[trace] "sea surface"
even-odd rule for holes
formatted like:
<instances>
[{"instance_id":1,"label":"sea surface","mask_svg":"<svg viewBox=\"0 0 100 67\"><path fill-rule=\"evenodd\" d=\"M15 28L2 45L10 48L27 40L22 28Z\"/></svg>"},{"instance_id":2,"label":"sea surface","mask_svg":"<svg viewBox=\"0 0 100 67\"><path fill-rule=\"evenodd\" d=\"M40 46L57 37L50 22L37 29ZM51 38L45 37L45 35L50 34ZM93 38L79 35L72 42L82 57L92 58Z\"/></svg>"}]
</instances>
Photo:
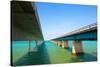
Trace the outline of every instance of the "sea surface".
<instances>
[{"instance_id":1,"label":"sea surface","mask_svg":"<svg viewBox=\"0 0 100 67\"><path fill-rule=\"evenodd\" d=\"M41 58L45 58L48 57L49 59L44 61L48 61L49 60L48 65L50 62L50 64L65 63L81 62L83 62L96 61L97 59L97 41L82 41L83 49L83 50L85 54L84 55L80 55L78 56L72 55L71 51L72 49L72 41L68 41L69 48L67 49L62 48L59 46L58 46L54 43L50 41L44 41L46 42L42 45L46 46L44 47L45 49L44 48L44 53L41 52L41 54L46 54L42 56L45 56ZM29 50L28 51L29 45L29 41L13 41L12 44L12 59L13 63L18 62L20 60L21 61L20 59L24 57L23 56L27 54ZM37 42L33 41L31 43L31 48L35 49L36 47L36 43ZM32 59L27 61L31 61L31 60L34 61L35 63L36 60L32 60ZM22 59L22 63L23 62L26 62L24 61ZM31 56L30 58L33 57L35 56ZM40 56L36 56L34 57L38 57ZM38 64L38 62L37 60L37 64ZM43 62L41 61L39 61L39 62ZM24 58L27 59L28 59L28 58Z\"/></svg>"}]
</instances>

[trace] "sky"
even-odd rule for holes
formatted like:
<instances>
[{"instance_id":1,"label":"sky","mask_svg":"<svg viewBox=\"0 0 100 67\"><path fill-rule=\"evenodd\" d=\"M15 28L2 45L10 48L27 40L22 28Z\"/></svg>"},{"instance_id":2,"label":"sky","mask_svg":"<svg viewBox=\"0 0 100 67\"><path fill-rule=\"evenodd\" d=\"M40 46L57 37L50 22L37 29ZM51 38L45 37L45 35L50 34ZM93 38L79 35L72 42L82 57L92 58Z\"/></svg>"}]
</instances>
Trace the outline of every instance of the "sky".
<instances>
[{"instance_id":1,"label":"sky","mask_svg":"<svg viewBox=\"0 0 100 67\"><path fill-rule=\"evenodd\" d=\"M39 2L34 3L36 4L37 10L39 16L39 20L41 25L43 35L45 40L47 40L51 39L56 38L63 35L64 34L80 28L87 25L97 22L97 7L93 5L86 5L70 4L53 3Z\"/></svg>"}]
</instances>

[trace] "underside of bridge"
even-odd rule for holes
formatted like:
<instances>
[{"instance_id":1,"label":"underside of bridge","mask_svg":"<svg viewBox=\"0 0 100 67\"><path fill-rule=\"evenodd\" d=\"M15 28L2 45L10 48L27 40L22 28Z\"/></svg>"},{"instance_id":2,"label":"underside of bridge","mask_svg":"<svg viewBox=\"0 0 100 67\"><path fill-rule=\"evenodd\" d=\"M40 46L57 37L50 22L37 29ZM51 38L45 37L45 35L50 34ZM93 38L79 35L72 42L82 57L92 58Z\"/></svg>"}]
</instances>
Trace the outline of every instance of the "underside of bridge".
<instances>
[{"instance_id":1,"label":"underside of bridge","mask_svg":"<svg viewBox=\"0 0 100 67\"><path fill-rule=\"evenodd\" d=\"M30 2L24 2L12 1L11 7L12 9L11 8L11 13L12 21L11 19L12 23L11 22L12 26L12 40L16 41L17 40L33 40L31 39L38 40L43 40L42 32L41 31L41 27L39 21L38 16L36 12L36 8L31 5L34 5L34 3L31 4Z\"/></svg>"},{"instance_id":2,"label":"underside of bridge","mask_svg":"<svg viewBox=\"0 0 100 67\"><path fill-rule=\"evenodd\" d=\"M14 42L16 42L21 41L19 42L24 41L28 41L29 43L28 42L29 46L26 48L28 48L28 52L29 52L33 51L31 50L32 46L31 47L31 42L33 39L36 43L36 47L35 50L37 47L37 50L39 46L43 43L44 39L42 34L41 27L39 22L38 15L36 12L36 9L34 3L21 1L11 1L11 30L12 28L11 33L11 41ZM13 48L13 44L12 42L11 49L12 52L11 53L11 58L12 62L11 60L11 65L13 65L13 61L12 56L13 58L12 54L13 56L13 50L14 52ZM21 43L20 45L22 45Z\"/></svg>"},{"instance_id":3,"label":"underside of bridge","mask_svg":"<svg viewBox=\"0 0 100 67\"><path fill-rule=\"evenodd\" d=\"M30 65L35 64L33 65L40 64L47 64L45 63L49 64L52 63L48 60L50 60L50 58L52 58L53 63L62 63L62 59L63 61L64 62L68 62L70 58L67 58L69 56L66 56L66 50L63 49L69 49L68 41L71 40L73 41L73 45L71 51L71 53L75 55L80 54L84 54L82 43L82 40L97 40L97 28L80 33L68 36L60 37L50 40L51 41L44 44L44 39L42 34L41 27L39 20L38 13L37 15L37 10L35 6L35 3L33 2L34 3L22 1L11 1L11 44L12 42L11 47L11 65L16 65L14 66L21 65ZM17 55L17 53L22 53L19 48L19 47L23 48L23 44L22 43L20 43L24 41L28 41L27 51L25 52L23 49L24 54L20 56L21 55ZM32 45L32 41L35 41L36 47L35 45L34 51ZM20 45L17 49L17 51L15 47L14 47L15 42L18 44L16 45ZM58 55L61 53L57 51L63 51L64 51L64 54ZM73 60L70 53L71 61ZM51 56L49 59L47 58L50 56ZM17 58L17 61L14 60ZM68 60L66 61L65 59L66 59ZM77 61L80 62L80 60ZM55 50L56 50L56 52L54 51ZM58 59L61 58L60 60ZM24 49L26 49L25 47ZM52 53L54 52L56 53ZM54 54L54 56L52 55ZM51 45L52 44L54 45ZM63 48L60 48L61 47ZM14 56L15 55L17 56Z\"/></svg>"}]
</instances>

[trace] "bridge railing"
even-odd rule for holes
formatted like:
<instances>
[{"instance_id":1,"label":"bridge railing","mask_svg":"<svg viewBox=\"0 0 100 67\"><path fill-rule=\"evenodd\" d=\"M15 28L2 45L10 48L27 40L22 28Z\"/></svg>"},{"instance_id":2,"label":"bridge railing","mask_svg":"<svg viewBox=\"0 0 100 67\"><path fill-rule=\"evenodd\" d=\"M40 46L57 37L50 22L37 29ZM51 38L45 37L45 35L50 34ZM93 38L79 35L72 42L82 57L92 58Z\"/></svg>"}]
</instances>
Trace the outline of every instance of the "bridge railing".
<instances>
[{"instance_id":1,"label":"bridge railing","mask_svg":"<svg viewBox=\"0 0 100 67\"><path fill-rule=\"evenodd\" d=\"M93 28L97 26L97 23L93 23L93 24L88 25L78 29L68 33L68 34L72 34L80 32Z\"/></svg>"},{"instance_id":2,"label":"bridge railing","mask_svg":"<svg viewBox=\"0 0 100 67\"><path fill-rule=\"evenodd\" d=\"M62 37L70 35L77 33L79 33L86 30L90 30L89 29L97 27L97 23L92 23L92 24L85 26L73 31L66 34L62 36L60 36ZM60 38L60 37L59 37L59 38Z\"/></svg>"}]
</instances>

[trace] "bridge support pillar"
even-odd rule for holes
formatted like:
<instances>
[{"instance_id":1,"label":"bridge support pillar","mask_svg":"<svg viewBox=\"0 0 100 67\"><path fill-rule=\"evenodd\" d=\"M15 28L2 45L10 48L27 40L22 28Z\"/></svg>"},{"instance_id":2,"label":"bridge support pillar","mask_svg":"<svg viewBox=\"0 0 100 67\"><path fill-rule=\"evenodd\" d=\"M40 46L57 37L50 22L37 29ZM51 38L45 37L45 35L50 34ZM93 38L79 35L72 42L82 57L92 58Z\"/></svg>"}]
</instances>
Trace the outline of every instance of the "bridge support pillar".
<instances>
[{"instance_id":1,"label":"bridge support pillar","mask_svg":"<svg viewBox=\"0 0 100 67\"><path fill-rule=\"evenodd\" d=\"M58 40L56 44L57 44L58 46L59 42Z\"/></svg>"},{"instance_id":2,"label":"bridge support pillar","mask_svg":"<svg viewBox=\"0 0 100 67\"><path fill-rule=\"evenodd\" d=\"M78 40L74 40L76 41L73 41L72 52L72 54L76 55L83 54L82 41Z\"/></svg>"},{"instance_id":3,"label":"bridge support pillar","mask_svg":"<svg viewBox=\"0 0 100 67\"><path fill-rule=\"evenodd\" d=\"M58 46L61 46L61 41L58 41Z\"/></svg>"},{"instance_id":4,"label":"bridge support pillar","mask_svg":"<svg viewBox=\"0 0 100 67\"><path fill-rule=\"evenodd\" d=\"M68 48L68 41L62 41L62 48Z\"/></svg>"},{"instance_id":5,"label":"bridge support pillar","mask_svg":"<svg viewBox=\"0 0 100 67\"><path fill-rule=\"evenodd\" d=\"M28 49L30 55L31 49L31 40L29 40L29 48Z\"/></svg>"},{"instance_id":6,"label":"bridge support pillar","mask_svg":"<svg viewBox=\"0 0 100 67\"><path fill-rule=\"evenodd\" d=\"M29 40L29 45L28 50L29 54L35 50L33 50L34 48L32 46L32 42L31 44L32 40ZM36 41L35 40L35 42L36 42ZM37 46L37 43L36 44Z\"/></svg>"},{"instance_id":7,"label":"bridge support pillar","mask_svg":"<svg viewBox=\"0 0 100 67\"><path fill-rule=\"evenodd\" d=\"M51 41L56 44L59 43L55 40Z\"/></svg>"}]
</instances>

